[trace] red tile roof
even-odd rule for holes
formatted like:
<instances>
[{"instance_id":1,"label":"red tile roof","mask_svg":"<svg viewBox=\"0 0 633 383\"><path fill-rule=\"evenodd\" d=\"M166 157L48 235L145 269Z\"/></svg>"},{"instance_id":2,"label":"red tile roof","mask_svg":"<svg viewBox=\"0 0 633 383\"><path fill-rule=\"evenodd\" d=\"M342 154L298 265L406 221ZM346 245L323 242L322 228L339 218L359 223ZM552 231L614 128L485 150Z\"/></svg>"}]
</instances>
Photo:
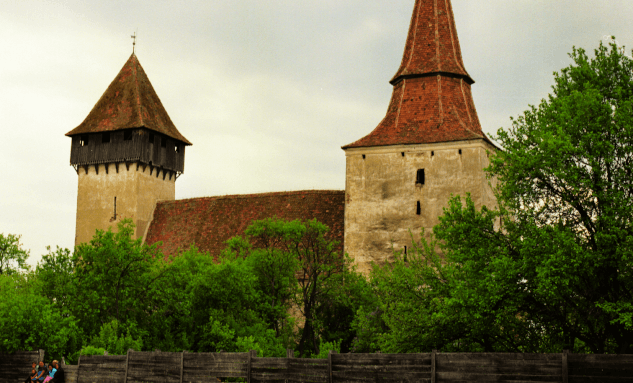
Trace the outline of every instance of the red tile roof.
<instances>
[{"instance_id":1,"label":"red tile roof","mask_svg":"<svg viewBox=\"0 0 633 383\"><path fill-rule=\"evenodd\" d=\"M166 135L191 146L191 144L177 129L171 120L150 82L135 54L133 53L86 118L79 126L66 134L66 136L144 127Z\"/></svg>"},{"instance_id":2,"label":"red tile roof","mask_svg":"<svg viewBox=\"0 0 633 383\"><path fill-rule=\"evenodd\" d=\"M200 251L208 252L215 257L225 248L225 241L235 236L242 234L252 221L272 217L276 217L288 220L309 220L314 218L330 227L329 238L339 241L339 249L343 249L345 191L311 190L306 191L282 192L197 198L173 201L159 202L155 208L154 215L147 232L146 243L151 244L159 241L163 242L162 249L165 254L177 254L180 249L188 249L193 243Z\"/></svg>"},{"instance_id":3,"label":"red tile roof","mask_svg":"<svg viewBox=\"0 0 633 383\"><path fill-rule=\"evenodd\" d=\"M345 149L359 147L433 143L477 139L483 139L491 143L482 130L472 98L471 89L472 80L464 68L450 0L416 0L401 66L391 82L394 86L392 97L385 118L370 134L351 144L342 147Z\"/></svg>"},{"instance_id":4,"label":"red tile roof","mask_svg":"<svg viewBox=\"0 0 633 383\"><path fill-rule=\"evenodd\" d=\"M474 82L467 73L463 63L450 0L416 0L401 66L391 81L394 85L404 76L440 73L450 73L466 77L469 84Z\"/></svg>"}]
</instances>

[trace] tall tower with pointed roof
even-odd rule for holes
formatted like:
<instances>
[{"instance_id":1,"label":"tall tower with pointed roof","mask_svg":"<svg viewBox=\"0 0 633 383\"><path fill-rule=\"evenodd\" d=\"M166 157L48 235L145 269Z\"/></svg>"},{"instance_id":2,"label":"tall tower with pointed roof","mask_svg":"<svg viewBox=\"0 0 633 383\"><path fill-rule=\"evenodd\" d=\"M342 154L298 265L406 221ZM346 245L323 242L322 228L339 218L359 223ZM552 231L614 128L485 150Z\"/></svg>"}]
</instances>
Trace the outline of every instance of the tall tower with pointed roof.
<instances>
[{"instance_id":1,"label":"tall tower with pointed roof","mask_svg":"<svg viewBox=\"0 0 633 383\"><path fill-rule=\"evenodd\" d=\"M418 240L422 229L430 233L451 196L470 193L477 206L492 206L495 202L491 187L483 170L488 164L488 154L497 148L482 131L472 97L471 86L474 82L467 72L463 63L450 0L416 0L401 65L391 81L393 92L386 116L372 132L357 141L343 147L346 157L345 250L355 259L360 271L368 272L372 262L383 263L389 261L394 249L406 252L412 241L410 233Z\"/></svg>"},{"instance_id":2,"label":"tall tower with pointed roof","mask_svg":"<svg viewBox=\"0 0 633 383\"><path fill-rule=\"evenodd\" d=\"M119 73L82 123L65 135L72 137L70 162L78 174L78 186L76 232L75 244L87 242L94 236L96 229L116 228L116 222L126 218L132 219L136 226L135 237L142 237L158 200L175 200L175 181L184 171L185 146L192 145L175 127L157 95L136 56L132 54Z\"/></svg>"}]
</instances>

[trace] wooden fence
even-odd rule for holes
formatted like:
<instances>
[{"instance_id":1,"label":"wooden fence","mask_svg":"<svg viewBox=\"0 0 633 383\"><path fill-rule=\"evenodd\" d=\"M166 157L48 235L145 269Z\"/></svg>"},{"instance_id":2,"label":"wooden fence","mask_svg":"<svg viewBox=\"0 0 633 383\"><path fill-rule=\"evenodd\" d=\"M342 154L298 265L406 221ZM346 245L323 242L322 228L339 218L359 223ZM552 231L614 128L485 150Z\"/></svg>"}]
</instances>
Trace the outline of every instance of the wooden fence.
<instances>
[{"instance_id":1,"label":"wooden fence","mask_svg":"<svg viewBox=\"0 0 633 383\"><path fill-rule=\"evenodd\" d=\"M500 382L526 383L531 382L593 383L610 383L633 382L633 355L539 354L484 353L367 354L342 354L330 353L327 359L295 359L290 349L286 358L257 358L255 350L248 353L204 353L130 352L123 356L82 356L77 366L65 366L68 383L122 383L145 382L180 383L217 382L226 378L241 378L250 383L337 383L341 382L368 383L412 382L433 383ZM9 382L13 383L22 382L28 374L25 368L14 363L29 364L38 352L0 355L0 371L7 372L15 370L15 374L0 376L0 383Z\"/></svg>"}]
</instances>

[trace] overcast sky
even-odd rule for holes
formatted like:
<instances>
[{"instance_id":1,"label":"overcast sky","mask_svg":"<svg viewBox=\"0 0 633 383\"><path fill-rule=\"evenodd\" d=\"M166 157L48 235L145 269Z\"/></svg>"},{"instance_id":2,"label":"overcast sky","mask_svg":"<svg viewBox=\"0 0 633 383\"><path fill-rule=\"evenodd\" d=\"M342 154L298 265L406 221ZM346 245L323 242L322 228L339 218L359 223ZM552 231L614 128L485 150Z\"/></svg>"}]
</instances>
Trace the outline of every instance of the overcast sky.
<instances>
[{"instance_id":1,"label":"overcast sky","mask_svg":"<svg viewBox=\"0 0 633 383\"><path fill-rule=\"evenodd\" d=\"M177 129L194 144L187 149L185 173L176 183L176 198L308 189L344 189L345 157L340 147L369 134L385 115L392 89L388 82L400 65L414 0L207 0L203 1L121 0L60 1L0 0L0 233L21 234L23 246L31 251L30 264L36 264L48 245L72 248L74 241L77 188L77 175L69 163L71 139L64 135L80 124L127 60L132 51L131 33L138 31L136 54ZM567 55L574 45L592 51L606 35L615 35L619 43L633 48L633 8L629 0L452 0L465 66L474 81L473 95L484 132L493 134L501 127L509 127L509 116L516 116L548 95L553 81L552 73L572 63Z\"/></svg>"}]
</instances>

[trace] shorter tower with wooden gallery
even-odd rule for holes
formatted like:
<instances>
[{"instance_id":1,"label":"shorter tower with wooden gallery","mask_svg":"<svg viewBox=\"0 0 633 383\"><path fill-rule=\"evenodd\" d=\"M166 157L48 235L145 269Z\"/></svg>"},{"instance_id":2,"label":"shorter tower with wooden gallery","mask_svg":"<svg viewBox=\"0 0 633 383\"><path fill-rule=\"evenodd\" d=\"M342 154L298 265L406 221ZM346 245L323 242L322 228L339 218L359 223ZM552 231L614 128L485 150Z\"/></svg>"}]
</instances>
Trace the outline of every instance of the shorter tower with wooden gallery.
<instances>
[{"instance_id":1,"label":"shorter tower with wooden gallery","mask_svg":"<svg viewBox=\"0 0 633 383\"><path fill-rule=\"evenodd\" d=\"M66 135L72 138L70 162L78 174L77 214L75 244L89 242L95 234L95 229L116 228L116 222L129 217L136 226L134 238L142 238L157 201L175 199L175 181L184 171L185 148L191 144L176 128L166 111L134 53L133 53L105 92L82 123Z\"/></svg>"}]
</instances>

